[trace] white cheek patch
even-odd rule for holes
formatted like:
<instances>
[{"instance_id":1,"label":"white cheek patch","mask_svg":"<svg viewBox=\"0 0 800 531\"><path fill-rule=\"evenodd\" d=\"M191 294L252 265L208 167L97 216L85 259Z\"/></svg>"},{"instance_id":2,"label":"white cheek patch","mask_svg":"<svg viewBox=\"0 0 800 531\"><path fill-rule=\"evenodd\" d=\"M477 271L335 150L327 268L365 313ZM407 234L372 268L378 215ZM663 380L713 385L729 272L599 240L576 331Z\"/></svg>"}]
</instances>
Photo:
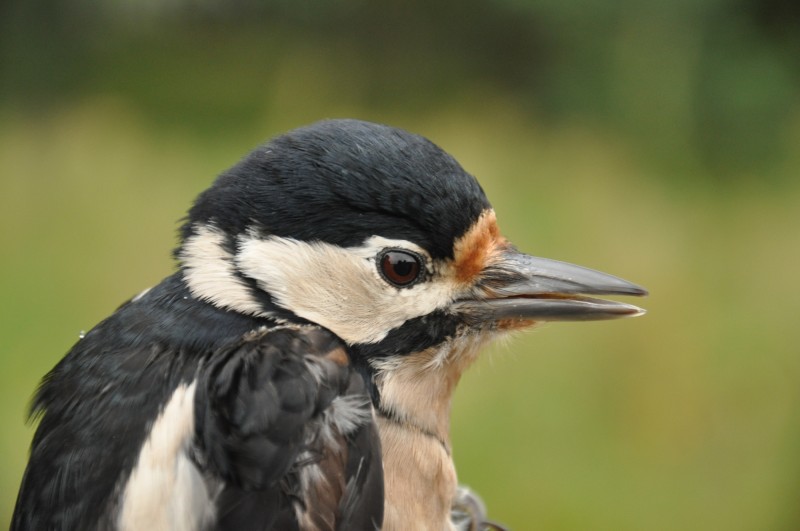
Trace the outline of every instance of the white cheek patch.
<instances>
[{"instance_id":1,"label":"white cheek patch","mask_svg":"<svg viewBox=\"0 0 800 531\"><path fill-rule=\"evenodd\" d=\"M306 242L273 236L262 239L254 235L245 235L240 237L236 263L237 269L247 276L256 280L260 288L270 293L274 302L302 317L327 328L349 343L373 343L382 340L390 331L412 318L425 315L448 304L456 292L458 286L447 277L438 275L408 288L398 289L388 284L378 272L374 258L382 248L397 247L413 250L425 256L420 248L408 242L375 237L358 247L344 248L321 242Z\"/></svg>"}]
</instances>

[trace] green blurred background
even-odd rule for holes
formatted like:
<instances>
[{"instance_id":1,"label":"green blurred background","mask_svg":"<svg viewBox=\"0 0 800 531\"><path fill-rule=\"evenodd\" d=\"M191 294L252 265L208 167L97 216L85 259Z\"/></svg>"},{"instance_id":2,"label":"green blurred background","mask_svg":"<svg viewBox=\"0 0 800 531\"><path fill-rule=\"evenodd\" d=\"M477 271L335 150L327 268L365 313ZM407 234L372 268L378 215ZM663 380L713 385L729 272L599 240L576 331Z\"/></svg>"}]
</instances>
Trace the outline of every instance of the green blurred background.
<instances>
[{"instance_id":1,"label":"green blurred background","mask_svg":"<svg viewBox=\"0 0 800 531\"><path fill-rule=\"evenodd\" d=\"M25 424L25 410L38 381L79 337L125 299L170 273L177 225L194 196L249 149L272 135L322 118L347 116L394 124L428 136L456 156L487 190L507 236L528 252L610 271L650 288L645 318L602 323L551 325L491 349L464 379L454 405L452 431L460 479L482 493L494 518L520 530L800 530L800 288L800 4L794 0L554 1L325 1L119 0L32 1L5 2L0 9L0 297L0 526L9 521L33 428Z\"/></svg>"}]
</instances>

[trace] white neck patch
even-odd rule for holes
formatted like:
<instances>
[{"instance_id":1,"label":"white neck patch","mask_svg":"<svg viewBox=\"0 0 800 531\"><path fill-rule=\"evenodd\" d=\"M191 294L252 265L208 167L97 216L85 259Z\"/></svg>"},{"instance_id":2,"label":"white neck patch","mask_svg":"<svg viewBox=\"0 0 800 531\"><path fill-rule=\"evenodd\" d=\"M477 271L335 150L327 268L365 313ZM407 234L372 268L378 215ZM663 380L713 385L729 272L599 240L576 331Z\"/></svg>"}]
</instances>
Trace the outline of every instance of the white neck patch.
<instances>
[{"instance_id":1,"label":"white neck patch","mask_svg":"<svg viewBox=\"0 0 800 531\"><path fill-rule=\"evenodd\" d=\"M218 229L210 225L197 225L195 229L195 234L186 239L179 254L184 278L192 295L220 307L255 316L264 316L268 315L252 296L247 285L236 276L233 255L224 248L225 235Z\"/></svg>"}]
</instances>

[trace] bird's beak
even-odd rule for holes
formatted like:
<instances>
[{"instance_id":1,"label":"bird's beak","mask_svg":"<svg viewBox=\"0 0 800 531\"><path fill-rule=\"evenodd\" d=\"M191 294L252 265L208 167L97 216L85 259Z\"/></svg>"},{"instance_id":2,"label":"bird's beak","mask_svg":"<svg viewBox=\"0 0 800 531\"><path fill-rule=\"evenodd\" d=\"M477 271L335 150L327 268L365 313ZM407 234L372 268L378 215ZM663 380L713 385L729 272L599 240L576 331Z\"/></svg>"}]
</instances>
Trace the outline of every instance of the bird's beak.
<instances>
[{"instance_id":1,"label":"bird's beak","mask_svg":"<svg viewBox=\"0 0 800 531\"><path fill-rule=\"evenodd\" d=\"M643 296L648 294L645 289L622 279L605 273L560 261L530 256L509 247L484 270L473 297L455 302L453 308L483 322L510 320L535 321L558 321L599 320L642 315L646 311L634 305L591 297L586 295L620 295Z\"/></svg>"}]
</instances>

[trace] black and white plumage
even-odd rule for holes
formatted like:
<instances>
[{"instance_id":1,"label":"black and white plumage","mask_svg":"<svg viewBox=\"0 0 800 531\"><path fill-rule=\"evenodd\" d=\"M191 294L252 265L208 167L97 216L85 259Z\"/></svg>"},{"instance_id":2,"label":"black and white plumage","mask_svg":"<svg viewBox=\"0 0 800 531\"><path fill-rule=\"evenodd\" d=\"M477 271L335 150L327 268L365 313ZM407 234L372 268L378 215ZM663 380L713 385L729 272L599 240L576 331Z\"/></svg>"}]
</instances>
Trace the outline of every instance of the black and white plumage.
<instances>
[{"instance_id":1,"label":"black and white plumage","mask_svg":"<svg viewBox=\"0 0 800 531\"><path fill-rule=\"evenodd\" d=\"M568 264L522 255L500 235L491 207L479 185L454 159L424 138L394 128L352 120L334 120L295 130L253 151L198 197L182 230L178 272L128 302L84 336L44 380L34 402L34 414L41 416L15 510L11 529L179 529L480 529L484 524L474 496L458 488L448 435L450 398L460 376L487 341L504 332L547 320L605 319L642 313L635 306L587 297L583 294L645 294L644 290L618 278Z\"/></svg>"}]
</instances>

